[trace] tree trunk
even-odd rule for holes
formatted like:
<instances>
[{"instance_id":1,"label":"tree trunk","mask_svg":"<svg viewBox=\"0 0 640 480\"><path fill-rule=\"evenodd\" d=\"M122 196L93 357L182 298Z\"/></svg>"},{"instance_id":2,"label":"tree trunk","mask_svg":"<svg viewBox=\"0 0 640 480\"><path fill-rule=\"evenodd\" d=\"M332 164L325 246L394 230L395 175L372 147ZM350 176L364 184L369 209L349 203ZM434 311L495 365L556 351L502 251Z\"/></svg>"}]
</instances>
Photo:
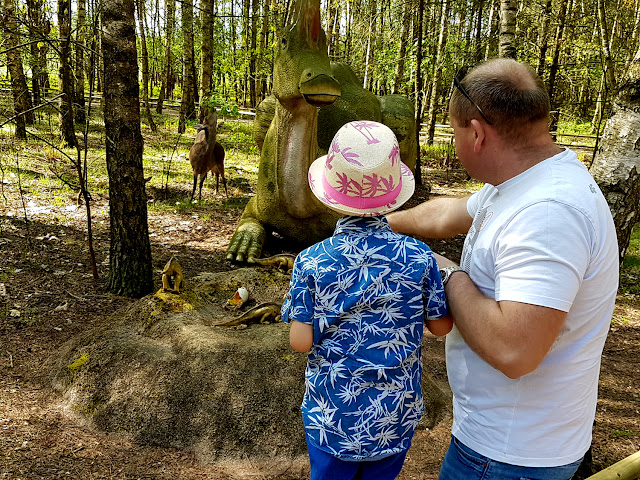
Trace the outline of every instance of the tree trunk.
<instances>
[{"instance_id":1,"label":"tree trunk","mask_svg":"<svg viewBox=\"0 0 640 480\"><path fill-rule=\"evenodd\" d=\"M429 98L427 144L432 145L434 139L437 109L438 89L442 75L443 65L443 59L447 42L447 28L449 24L449 6L450 4L448 0L442 0L439 37L438 41L433 78L430 97Z\"/></svg>"},{"instance_id":2,"label":"tree trunk","mask_svg":"<svg viewBox=\"0 0 640 480\"><path fill-rule=\"evenodd\" d=\"M202 35L201 42L201 66L202 70L201 87L201 96L199 119L201 124L209 112L208 101L212 93L213 53L213 0L201 0L200 4L201 12Z\"/></svg>"},{"instance_id":3,"label":"tree trunk","mask_svg":"<svg viewBox=\"0 0 640 480\"><path fill-rule=\"evenodd\" d=\"M26 139L26 123L33 123L33 112L27 113L23 113L32 108L31 97L27 85L19 48L19 38L14 6L12 0L4 0L4 20L5 44L7 51L7 64L11 80L11 84L16 122L16 137L22 139Z\"/></svg>"},{"instance_id":4,"label":"tree trunk","mask_svg":"<svg viewBox=\"0 0 640 480\"><path fill-rule=\"evenodd\" d=\"M77 143L75 132L73 105L74 97L74 88L71 71L71 17L70 0L58 0L58 17L59 39L60 67L59 71L60 85L59 89L62 94L60 105L60 123L61 135L65 143L70 147L75 147Z\"/></svg>"},{"instance_id":5,"label":"tree trunk","mask_svg":"<svg viewBox=\"0 0 640 480\"><path fill-rule=\"evenodd\" d=\"M603 68L606 81L605 86L605 96L608 96L607 93L614 95L617 89L614 65L609 44L609 33L606 18L604 0L598 0L597 4L598 20L600 31L601 44L603 63Z\"/></svg>"},{"instance_id":6,"label":"tree trunk","mask_svg":"<svg viewBox=\"0 0 640 480\"><path fill-rule=\"evenodd\" d=\"M416 185L422 185L421 166L420 133L422 121L422 102L423 92L422 69L422 34L423 22L424 0L418 0L418 17L416 27L416 33L417 45L415 82L416 90L415 106L416 122L416 166L414 174Z\"/></svg>"},{"instance_id":7,"label":"tree trunk","mask_svg":"<svg viewBox=\"0 0 640 480\"><path fill-rule=\"evenodd\" d=\"M265 1L263 4L261 29L260 36L260 53L258 57L257 72L259 78L259 82L256 94L257 96L257 103L259 104L265 96L267 91L267 69L270 73L271 69L267 66L266 58L269 42L270 16L270 1Z\"/></svg>"},{"instance_id":8,"label":"tree trunk","mask_svg":"<svg viewBox=\"0 0 640 480\"><path fill-rule=\"evenodd\" d=\"M138 21L141 45L142 67L143 98L145 111L150 129L154 132L158 131L151 114L149 102L149 70L148 53L146 39L145 16L143 0L137 0Z\"/></svg>"},{"instance_id":9,"label":"tree trunk","mask_svg":"<svg viewBox=\"0 0 640 480\"><path fill-rule=\"evenodd\" d=\"M186 121L195 118L195 108L193 86L194 86L193 69L194 64L193 51L194 36L193 33L193 0L183 0L181 17L182 21L183 39L183 73L181 93L182 97L178 129L178 133L184 133L186 129Z\"/></svg>"},{"instance_id":10,"label":"tree trunk","mask_svg":"<svg viewBox=\"0 0 640 480\"><path fill-rule=\"evenodd\" d=\"M108 288L111 293L133 297L140 297L153 291L152 263L147 220L147 200L142 162L143 144L140 126L140 109L134 9L134 0L108 0L103 2L102 17L104 62L105 66L104 79L106 150L106 159L109 181L110 233L110 271Z\"/></svg>"},{"instance_id":11,"label":"tree trunk","mask_svg":"<svg viewBox=\"0 0 640 480\"><path fill-rule=\"evenodd\" d=\"M392 90L392 93L397 94L401 92L405 66L405 59L407 48L407 42L412 22L412 7L410 3L406 2L403 7L402 24L402 30L399 47L398 56Z\"/></svg>"},{"instance_id":12,"label":"tree trunk","mask_svg":"<svg viewBox=\"0 0 640 480\"><path fill-rule=\"evenodd\" d=\"M492 47L496 46L492 40L498 36L499 26L499 5L498 0L492 0L490 6L490 12L488 22L490 32L486 42L483 60L486 60L491 57Z\"/></svg>"},{"instance_id":13,"label":"tree trunk","mask_svg":"<svg viewBox=\"0 0 640 480\"><path fill-rule=\"evenodd\" d=\"M543 78L546 65L546 55L548 48L548 39L551 26L551 18L552 0L547 0L545 6L542 19L538 43L538 57L536 69L538 75Z\"/></svg>"},{"instance_id":14,"label":"tree trunk","mask_svg":"<svg viewBox=\"0 0 640 480\"><path fill-rule=\"evenodd\" d=\"M74 100L75 114L74 118L76 123L84 124L86 120L85 107L85 99L84 95L85 89L84 64L84 60L86 52L85 47L86 19L86 5L85 0L77 0L77 21L75 51L75 77Z\"/></svg>"},{"instance_id":15,"label":"tree trunk","mask_svg":"<svg viewBox=\"0 0 640 480\"><path fill-rule=\"evenodd\" d=\"M370 90L373 83L373 76L375 56L374 52L376 47L377 25L377 0L370 0L368 17L369 27L367 35L367 44L365 58L365 69L363 85L364 88Z\"/></svg>"},{"instance_id":16,"label":"tree trunk","mask_svg":"<svg viewBox=\"0 0 640 480\"><path fill-rule=\"evenodd\" d=\"M257 32L259 8L259 0L252 0L251 30L249 63L250 83L250 106L254 109L257 105L257 83L259 82L259 78L257 70Z\"/></svg>"},{"instance_id":17,"label":"tree trunk","mask_svg":"<svg viewBox=\"0 0 640 480\"><path fill-rule=\"evenodd\" d=\"M562 48L564 31L566 24L566 15L568 2L561 1L559 6L560 10L558 16L558 22L554 42L554 47L552 61L550 68L549 78L547 84L548 93L550 98L551 108L550 130L555 133L559 120L559 106L557 101L555 98L555 85L556 77L560 67L560 55Z\"/></svg>"},{"instance_id":18,"label":"tree trunk","mask_svg":"<svg viewBox=\"0 0 640 480\"><path fill-rule=\"evenodd\" d=\"M29 19L29 29L31 45L30 46L30 62L32 74L32 82L33 104L38 106L43 102L44 94L42 90L42 79L43 67L40 55L40 49L37 44L44 41L45 38L43 16L44 18L44 3L40 0L27 0L27 4Z\"/></svg>"},{"instance_id":19,"label":"tree trunk","mask_svg":"<svg viewBox=\"0 0 640 480\"><path fill-rule=\"evenodd\" d=\"M156 108L156 113L162 114L164 98L170 98L169 87L171 83L171 64L172 54L171 50L173 33L175 25L175 18L176 0L166 0L166 16L165 39L165 60L163 76L163 83L159 93Z\"/></svg>"},{"instance_id":20,"label":"tree trunk","mask_svg":"<svg viewBox=\"0 0 640 480\"><path fill-rule=\"evenodd\" d=\"M517 58L517 51L515 37L516 26L517 6L516 0L501 0L500 31L499 56L502 57L513 58L513 59Z\"/></svg>"},{"instance_id":21,"label":"tree trunk","mask_svg":"<svg viewBox=\"0 0 640 480\"><path fill-rule=\"evenodd\" d=\"M590 170L605 196L612 212L617 232L620 262L622 262L630 242L632 229L640 219L640 49L639 49L621 85L613 106L612 115L606 123L596 156Z\"/></svg>"}]
</instances>

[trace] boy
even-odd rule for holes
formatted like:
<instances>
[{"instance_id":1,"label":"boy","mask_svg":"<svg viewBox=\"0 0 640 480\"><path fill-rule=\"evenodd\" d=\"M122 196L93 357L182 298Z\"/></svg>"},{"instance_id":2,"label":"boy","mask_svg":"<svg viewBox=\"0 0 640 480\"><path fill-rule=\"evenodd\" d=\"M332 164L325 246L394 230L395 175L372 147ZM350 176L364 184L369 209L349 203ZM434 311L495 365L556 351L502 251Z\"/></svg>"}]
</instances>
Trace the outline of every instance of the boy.
<instances>
[{"instance_id":1,"label":"boy","mask_svg":"<svg viewBox=\"0 0 640 480\"><path fill-rule=\"evenodd\" d=\"M409 168L401 162L396 137L388 127L375 122L358 121L345 124L334 136L328 155L317 159L309 169L309 183L314 195L328 207L345 216L338 220L333 236L301 252L295 260L289 291L282 308L282 320L291 323L290 342L294 349L302 352L310 350L306 373L306 389L302 409L311 466L311 479L394 479L400 472L415 429L424 411L421 387L422 362L421 345L425 317L428 330L437 335L444 335L452 329L453 320L448 314L441 278L432 252L425 243L392 232L384 215L398 208L412 196L415 187L414 178Z\"/></svg>"}]
</instances>

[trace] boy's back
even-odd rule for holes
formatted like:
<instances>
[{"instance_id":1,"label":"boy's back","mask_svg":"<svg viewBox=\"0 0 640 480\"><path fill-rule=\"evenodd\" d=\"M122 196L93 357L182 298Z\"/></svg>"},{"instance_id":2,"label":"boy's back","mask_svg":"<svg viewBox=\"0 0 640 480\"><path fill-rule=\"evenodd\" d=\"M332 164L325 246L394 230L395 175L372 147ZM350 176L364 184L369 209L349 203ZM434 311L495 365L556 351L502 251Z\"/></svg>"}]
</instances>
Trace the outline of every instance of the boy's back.
<instances>
[{"instance_id":1,"label":"boy's back","mask_svg":"<svg viewBox=\"0 0 640 480\"><path fill-rule=\"evenodd\" d=\"M317 446L341 458L358 459L390 455L407 449L416 426L424 410L421 391L422 360L420 351L424 318L440 318L447 313L437 264L428 246L420 241L392 232L385 218L378 217L345 217L339 220L334 236L303 251L296 260L292 274L291 287L282 309L284 321L292 320L313 325L313 345L306 374L307 390L302 407L304 423L311 441Z\"/></svg>"}]
</instances>

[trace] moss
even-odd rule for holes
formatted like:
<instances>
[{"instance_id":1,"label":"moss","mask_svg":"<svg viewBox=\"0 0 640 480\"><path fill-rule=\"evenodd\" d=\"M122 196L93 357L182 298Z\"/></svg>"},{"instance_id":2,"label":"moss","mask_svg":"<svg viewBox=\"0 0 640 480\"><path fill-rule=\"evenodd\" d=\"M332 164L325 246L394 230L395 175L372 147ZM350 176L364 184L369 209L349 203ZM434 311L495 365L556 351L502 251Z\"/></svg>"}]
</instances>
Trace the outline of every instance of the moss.
<instances>
[{"instance_id":1,"label":"moss","mask_svg":"<svg viewBox=\"0 0 640 480\"><path fill-rule=\"evenodd\" d=\"M82 353L80 357L75 360L74 362L67 366L68 369L72 371L77 371L84 365L89 361L89 354L85 352L86 353Z\"/></svg>"}]
</instances>

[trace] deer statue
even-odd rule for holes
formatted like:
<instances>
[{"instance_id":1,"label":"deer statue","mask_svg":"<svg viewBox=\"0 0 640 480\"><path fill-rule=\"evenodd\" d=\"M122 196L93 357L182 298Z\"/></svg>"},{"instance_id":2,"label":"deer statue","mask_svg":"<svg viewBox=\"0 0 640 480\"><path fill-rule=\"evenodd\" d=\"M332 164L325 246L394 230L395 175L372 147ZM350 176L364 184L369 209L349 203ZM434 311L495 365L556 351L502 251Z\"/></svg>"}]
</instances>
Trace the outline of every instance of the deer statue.
<instances>
[{"instance_id":1,"label":"deer statue","mask_svg":"<svg viewBox=\"0 0 640 480\"><path fill-rule=\"evenodd\" d=\"M343 124L353 120L371 120L385 123L396 133L400 146L402 159L412 169L415 165L416 151L413 106L409 100L398 95L378 97L359 86L356 76L348 66L329 62L326 37L320 23L320 0L296 0L293 22L280 36L274 61L273 76L273 93L258 106L254 123L254 136L261 151L256 195L248 202L227 249L227 260L254 263L260 258L268 232L275 232L306 247L333 234L338 216L318 201L308 187L308 169L314 160L327 150L332 137Z\"/></svg>"},{"instance_id":2,"label":"deer statue","mask_svg":"<svg viewBox=\"0 0 640 480\"><path fill-rule=\"evenodd\" d=\"M209 170L216 175L216 193L219 193L219 178L222 177L223 186L225 190L225 194L228 196L224 171L224 162L225 152L223 147L217 140L217 115L214 109L205 119L203 124L196 125L197 134L193 144L189 152L189 160L193 170L193 176L194 180L191 198L193 201L198 179L200 176L199 191L199 200L201 200L201 192L203 184Z\"/></svg>"}]
</instances>

